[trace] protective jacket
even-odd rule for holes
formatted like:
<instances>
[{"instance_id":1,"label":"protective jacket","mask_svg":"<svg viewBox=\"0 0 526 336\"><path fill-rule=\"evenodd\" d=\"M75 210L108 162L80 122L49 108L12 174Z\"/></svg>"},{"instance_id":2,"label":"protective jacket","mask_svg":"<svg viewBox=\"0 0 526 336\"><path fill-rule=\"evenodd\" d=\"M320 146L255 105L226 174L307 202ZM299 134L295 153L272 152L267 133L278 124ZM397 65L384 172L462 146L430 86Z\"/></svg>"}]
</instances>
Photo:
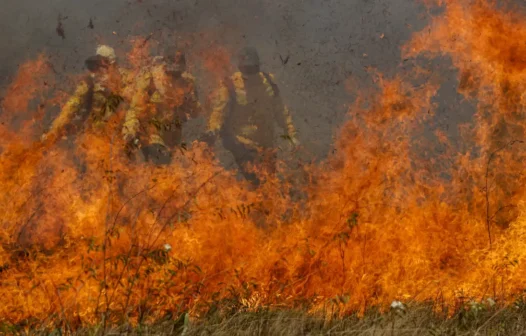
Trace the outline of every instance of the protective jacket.
<instances>
[{"instance_id":1,"label":"protective jacket","mask_svg":"<svg viewBox=\"0 0 526 336\"><path fill-rule=\"evenodd\" d=\"M183 72L179 77L172 77L166 73L164 64L154 66L138 76L136 90L131 102L129 110L126 114L122 132L125 139L138 138L142 144L158 144L168 147L174 147L181 142L182 124L189 119L197 116L200 112L201 107L197 96L194 77L187 72Z\"/></svg>"},{"instance_id":2,"label":"protective jacket","mask_svg":"<svg viewBox=\"0 0 526 336\"><path fill-rule=\"evenodd\" d=\"M92 74L87 75L78 85L74 93L62 108L60 113L57 118L53 121L48 134L52 134L63 133L63 135L71 135L87 127L91 127L95 130L101 130L106 122L117 109L121 102L131 96L132 88L131 74L126 69L118 69L115 74L111 74L104 76L99 76Z\"/></svg>"},{"instance_id":3,"label":"protective jacket","mask_svg":"<svg viewBox=\"0 0 526 336\"><path fill-rule=\"evenodd\" d=\"M295 130L289 110L283 103L273 75L262 72L247 75L237 71L230 77L224 80L216 93L208 126L209 131L222 134L223 139L231 139L250 148L270 148L274 146L274 121L286 131L288 136L295 140Z\"/></svg>"}]
</instances>

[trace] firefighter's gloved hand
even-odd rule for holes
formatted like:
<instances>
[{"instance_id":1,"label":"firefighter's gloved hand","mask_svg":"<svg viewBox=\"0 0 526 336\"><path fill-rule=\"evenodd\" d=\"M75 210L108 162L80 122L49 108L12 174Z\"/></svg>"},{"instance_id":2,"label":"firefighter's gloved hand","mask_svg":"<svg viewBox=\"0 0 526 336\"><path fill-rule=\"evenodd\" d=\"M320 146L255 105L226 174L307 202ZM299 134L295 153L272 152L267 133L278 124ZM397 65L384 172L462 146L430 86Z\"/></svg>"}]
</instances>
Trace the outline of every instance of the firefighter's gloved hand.
<instances>
[{"instance_id":1,"label":"firefighter's gloved hand","mask_svg":"<svg viewBox=\"0 0 526 336\"><path fill-rule=\"evenodd\" d=\"M216 133L212 131L209 131L202 136L199 139L200 142L205 142L209 147L213 147L214 146L216 141L217 141L217 135Z\"/></svg>"},{"instance_id":2,"label":"firefighter's gloved hand","mask_svg":"<svg viewBox=\"0 0 526 336\"><path fill-rule=\"evenodd\" d=\"M131 136L128 135L124 137L125 142L124 147L124 151L128 157L128 158L132 159L136 158L136 154L138 150L140 147L140 143L138 138Z\"/></svg>"},{"instance_id":3,"label":"firefighter's gloved hand","mask_svg":"<svg viewBox=\"0 0 526 336\"><path fill-rule=\"evenodd\" d=\"M129 136L124 138L125 142L125 148L129 149L138 148L140 143L138 138L134 137L129 137Z\"/></svg>"},{"instance_id":4,"label":"firefighter's gloved hand","mask_svg":"<svg viewBox=\"0 0 526 336\"><path fill-rule=\"evenodd\" d=\"M142 148L142 150L145 160L149 161L157 165L167 165L171 163L171 158L172 158L170 150L167 147L160 144L152 144Z\"/></svg>"},{"instance_id":5,"label":"firefighter's gloved hand","mask_svg":"<svg viewBox=\"0 0 526 336\"><path fill-rule=\"evenodd\" d=\"M123 138L126 143L128 143L133 142L136 138L136 136L135 135L130 133L125 133L127 134L124 134Z\"/></svg>"},{"instance_id":6,"label":"firefighter's gloved hand","mask_svg":"<svg viewBox=\"0 0 526 336\"><path fill-rule=\"evenodd\" d=\"M286 140L290 146L290 147L294 148L299 146L300 144L299 140L293 135L287 134L285 135L283 135L282 138Z\"/></svg>"},{"instance_id":7,"label":"firefighter's gloved hand","mask_svg":"<svg viewBox=\"0 0 526 336\"><path fill-rule=\"evenodd\" d=\"M290 139L292 145L297 146L301 145L300 144L299 140L296 137L292 136L290 137L291 141Z\"/></svg>"}]
</instances>

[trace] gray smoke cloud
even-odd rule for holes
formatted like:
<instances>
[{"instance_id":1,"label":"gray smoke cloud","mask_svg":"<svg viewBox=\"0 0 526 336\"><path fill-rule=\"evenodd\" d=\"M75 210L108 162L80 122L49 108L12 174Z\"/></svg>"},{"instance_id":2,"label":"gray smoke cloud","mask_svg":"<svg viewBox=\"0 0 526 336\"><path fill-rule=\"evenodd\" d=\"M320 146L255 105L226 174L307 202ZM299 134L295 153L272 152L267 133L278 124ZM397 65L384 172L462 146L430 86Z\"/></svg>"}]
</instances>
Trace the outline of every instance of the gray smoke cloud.
<instances>
[{"instance_id":1,"label":"gray smoke cloud","mask_svg":"<svg viewBox=\"0 0 526 336\"><path fill-rule=\"evenodd\" d=\"M335 133L345 117L351 97L344 87L345 80L351 76L366 85L370 79L364 67L374 67L386 74L393 74L399 71L401 45L410 38L412 32L422 29L428 21L424 7L414 0L163 0L94 0L82 1L60 0L5 0L0 15L0 49L0 84L5 85L16 72L17 65L43 51L47 53L59 75L82 72L84 58L93 54L96 44L102 42L112 45L122 54L129 47L128 36L154 34L152 38L165 43L178 42L178 35L192 33L197 37L199 32L213 32L217 43L233 50L247 43L259 48L264 70L275 73L284 98L294 114L294 120L300 132L299 139L315 156L324 157L329 150ZM186 48L190 59L196 46L210 41L195 39Z\"/></svg>"}]
</instances>

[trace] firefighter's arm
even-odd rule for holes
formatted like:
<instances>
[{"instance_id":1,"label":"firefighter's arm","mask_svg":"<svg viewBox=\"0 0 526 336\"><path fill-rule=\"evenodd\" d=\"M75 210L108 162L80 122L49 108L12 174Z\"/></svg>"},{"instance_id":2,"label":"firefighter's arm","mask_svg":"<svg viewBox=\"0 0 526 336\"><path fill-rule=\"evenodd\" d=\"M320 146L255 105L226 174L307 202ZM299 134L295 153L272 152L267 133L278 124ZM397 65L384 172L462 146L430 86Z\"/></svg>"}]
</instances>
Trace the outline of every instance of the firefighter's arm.
<instances>
[{"instance_id":1,"label":"firefighter's arm","mask_svg":"<svg viewBox=\"0 0 526 336\"><path fill-rule=\"evenodd\" d=\"M229 100L229 92L227 87L225 83L221 83L220 87L215 91L212 101L212 109L208 124L208 133L217 133L221 128L224 122L225 110Z\"/></svg>"},{"instance_id":2,"label":"firefighter's arm","mask_svg":"<svg viewBox=\"0 0 526 336\"><path fill-rule=\"evenodd\" d=\"M183 76L188 82L189 87L188 98L190 101L191 110L190 113L190 118L195 118L202 114L202 109L197 92L195 78L191 75L187 73L183 73Z\"/></svg>"},{"instance_id":3,"label":"firefighter's arm","mask_svg":"<svg viewBox=\"0 0 526 336\"><path fill-rule=\"evenodd\" d=\"M278 95L273 98L276 100L276 107L274 110L277 114L275 118L279 125L286 133L286 135L294 145L298 145L299 143L297 138L297 134L289 108L283 102L281 96Z\"/></svg>"},{"instance_id":4,"label":"firefighter's arm","mask_svg":"<svg viewBox=\"0 0 526 336\"><path fill-rule=\"evenodd\" d=\"M135 86L134 78L133 73L132 71L126 69L120 68L119 71L121 78L121 96L128 101L131 101L131 97L134 92Z\"/></svg>"},{"instance_id":5,"label":"firefighter's arm","mask_svg":"<svg viewBox=\"0 0 526 336\"><path fill-rule=\"evenodd\" d=\"M207 130L205 134L200 137L200 141L207 143L209 146L213 146L217 139L219 132L223 125L225 113L225 110L229 100L229 93L228 88L224 82L221 82L220 86L213 94L211 101L211 108L212 110L208 121Z\"/></svg>"},{"instance_id":6,"label":"firefighter's arm","mask_svg":"<svg viewBox=\"0 0 526 336\"><path fill-rule=\"evenodd\" d=\"M282 120L282 126L290 140L294 145L298 145L299 143L298 139L297 138L297 132L294 126L291 114L289 109L286 105L282 104L280 104L282 108L282 114L278 120Z\"/></svg>"},{"instance_id":7,"label":"firefighter's arm","mask_svg":"<svg viewBox=\"0 0 526 336\"><path fill-rule=\"evenodd\" d=\"M70 97L66 103L62 108L57 118L53 122L48 132L42 136L42 140L48 139L52 136L57 136L61 129L70 122L74 115L82 108L82 104L85 96L89 90L89 85L83 80L77 87L74 94Z\"/></svg>"},{"instance_id":8,"label":"firefighter's arm","mask_svg":"<svg viewBox=\"0 0 526 336\"><path fill-rule=\"evenodd\" d=\"M197 92L195 84L195 82L192 83L192 88L190 93L190 97L192 104L191 118L195 118L202 114L202 109Z\"/></svg>"},{"instance_id":9,"label":"firefighter's arm","mask_svg":"<svg viewBox=\"0 0 526 336\"><path fill-rule=\"evenodd\" d=\"M124 122L122 130L122 134L125 141L130 141L136 137L140 126L139 118L143 113L146 108L149 95L148 91L152 78L150 72L146 72L138 76L135 89L131 99L130 106L125 115Z\"/></svg>"},{"instance_id":10,"label":"firefighter's arm","mask_svg":"<svg viewBox=\"0 0 526 336\"><path fill-rule=\"evenodd\" d=\"M292 117L288 108L284 103L278 91L275 87L275 78L273 74L267 74L271 82L267 78L267 76L263 73L261 73L261 77L263 82L266 86L267 94L274 99L274 106L273 110L276 112L275 119L280 127L286 131L286 135L293 144L295 145L299 144L296 135L296 130L293 123Z\"/></svg>"}]
</instances>

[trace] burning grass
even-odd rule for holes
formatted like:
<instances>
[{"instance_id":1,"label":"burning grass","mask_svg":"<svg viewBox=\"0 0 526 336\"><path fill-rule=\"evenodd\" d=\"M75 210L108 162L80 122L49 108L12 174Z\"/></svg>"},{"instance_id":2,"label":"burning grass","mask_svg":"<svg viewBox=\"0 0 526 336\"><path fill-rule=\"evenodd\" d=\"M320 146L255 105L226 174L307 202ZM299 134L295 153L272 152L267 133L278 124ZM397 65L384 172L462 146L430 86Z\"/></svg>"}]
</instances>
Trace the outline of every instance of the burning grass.
<instances>
[{"instance_id":1,"label":"burning grass","mask_svg":"<svg viewBox=\"0 0 526 336\"><path fill-rule=\"evenodd\" d=\"M526 218L524 214L523 139L524 85L526 77L521 57L526 26L519 14L507 12L481 1L447 3L443 16L435 18L425 32L416 34L405 50L406 56L447 54L461 73L459 91L478 106L470 152L458 153L451 147L443 154L425 160L415 148L425 148L421 131L437 107L435 100L442 79L428 70L415 67L415 71L388 78L375 74L376 88L359 92L348 121L340 130L334 153L321 164L301 165L301 171L291 172L283 162L278 176L261 176L265 181L256 191L236 180L232 173L220 166L205 144L196 142L176 156L171 165L162 168L131 164L123 152L124 144L119 138L123 111L117 111L103 133L88 129L72 138L56 138L51 142L36 142L29 135L33 124L22 124L22 132L14 132L9 119L2 126L13 135L0 156L0 271L1 322L28 329L55 328L72 331L96 325L107 331L119 325L146 325L184 315L203 322L188 329L197 333L207 329L206 320L225 328L254 320L245 328L278 328L287 314L284 309L307 311L290 325L322 332L352 324L362 332L371 332L373 320L380 327L407 328L419 315L422 321L411 328L430 328L436 319L427 309L423 314L417 304L435 299L434 313L444 316L463 316L466 303L494 301L504 310L482 309L489 318L485 323L477 317L471 325L482 329L495 327L494 322L516 317L512 306L524 292ZM20 93L20 87L38 85L38 80L24 68L8 91L5 119L19 114L32 115L28 105L19 102L38 98L39 89ZM415 302L415 308L399 319L392 314L370 315L371 306L387 312L392 301ZM140 71L146 54L142 43L135 43L129 60L133 71ZM327 319L355 314L365 317L362 321L351 318L322 323L314 317L317 313ZM446 328L458 328L456 317L435 323ZM209 72L221 67L204 56L203 65ZM42 59L27 65L45 71ZM521 320L504 328L523 328ZM447 146L447 138L437 131L441 142ZM307 183L297 182L298 172Z\"/></svg>"}]
</instances>

